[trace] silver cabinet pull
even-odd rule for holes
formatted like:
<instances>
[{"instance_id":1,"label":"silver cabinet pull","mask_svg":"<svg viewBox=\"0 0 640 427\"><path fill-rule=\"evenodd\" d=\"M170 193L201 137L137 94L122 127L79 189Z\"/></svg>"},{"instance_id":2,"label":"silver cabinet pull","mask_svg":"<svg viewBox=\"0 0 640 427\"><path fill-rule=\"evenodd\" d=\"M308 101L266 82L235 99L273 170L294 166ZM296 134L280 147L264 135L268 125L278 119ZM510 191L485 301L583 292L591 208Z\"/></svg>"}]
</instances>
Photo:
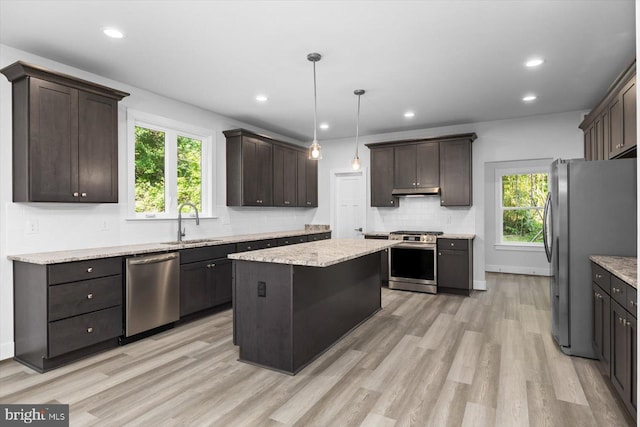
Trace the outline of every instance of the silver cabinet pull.
<instances>
[{"instance_id":1,"label":"silver cabinet pull","mask_svg":"<svg viewBox=\"0 0 640 427\"><path fill-rule=\"evenodd\" d=\"M311 205L313 203L311 201L307 201L306 203L307 205Z\"/></svg>"},{"instance_id":2,"label":"silver cabinet pull","mask_svg":"<svg viewBox=\"0 0 640 427\"><path fill-rule=\"evenodd\" d=\"M616 293L620 292L620 289L618 288L612 287L612 293Z\"/></svg>"},{"instance_id":3,"label":"silver cabinet pull","mask_svg":"<svg viewBox=\"0 0 640 427\"><path fill-rule=\"evenodd\" d=\"M93 294L91 293L87 295L87 299L93 299Z\"/></svg>"},{"instance_id":4,"label":"silver cabinet pull","mask_svg":"<svg viewBox=\"0 0 640 427\"><path fill-rule=\"evenodd\" d=\"M247 249L252 249L252 247L251 246L247 246Z\"/></svg>"},{"instance_id":5,"label":"silver cabinet pull","mask_svg":"<svg viewBox=\"0 0 640 427\"><path fill-rule=\"evenodd\" d=\"M73 197L79 197L79 193L78 192L74 192L73 195Z\"/></svg>"},{"instance_id":6,"label":"silver cabinet pull","mask_svg":"<svg viewBox=\"0 0 640 427\"><path fill-rule=\"evenodd\" d=\"M92 269L94 268L90 267L88 268L87 269L87 273L90 273L94 270Z\"/></svg>"},{"instance_id":7,"label":"silver cabinet pull","mask_svg":"<svg viewBox=\"0 0 640 427\"><path fill-rule=\"evenodd\" d=\"M631 300L629 302L632 307L637 305L637 303L635 301Z\"/></svg>"},{"instance_id":8,"label":"silver cabinet pull","mask_svg":"<svg viewBox=\"0 0 640 427\"><path fill-rule=\"evenodd\" d=\"M210 268L214 268L216 264L214 263L210 263L212 264L207 264L207 265L206 267L210 269Z\"/></svg>"},{"instance_id":9,"label":"silver cabinet pull","mask_svg":"<svg viewBox=\"0 0 640 427\"><path fill-rule=\"evenodd\" d=\"M412 186L416 186L416 183L414 182L413 181Z\"/></svg>"},{"instance_id":10,"label":"silver cabinet pull","mask_svg":"<svg viewBox=\"0 0 640 427\"><path fill-rule=\"evenodd\" d=\"M290 201L284 201L284 204L290 204Z\"/></svg>"},{"instance_id":11,"label":"silver cabinet pull","mask_svg":"<svg viewBox=\"0 0 640 427\"><path fill-rule=\"evenodd\" d=\"M271 244L269 243L268 242L267 247L271 247Z\"/></svg>"},{"instance_id":12,"label":"silver cabinet pull","mask_svg":"<svg viewBox=\"0 0 640 427\"><path fill-rule=\"evenodd\" d=\"M88 327L87 329L87 333L91 333L93 332L93 328L92 327Z\"/></svg>"},{"instance_id":13,"label":"silver cabinet pull","mask_svg":"<svg viewBox=\"0 0 640 427\"><path fill-rule=\"evenodd\" d=\"M442 256L441 252L438 252L438 255L441 256Z\"/></svg>"},{"instance_id":14,"label":"silver cabinet pull","mask_svg":"<svg viewBox=\"0 0 640 427\"><path fill-rule=\"evenodd\" d=\"M597 277L598 279L604 277L601 275L596 273L595 275L596 279Z\"/></svg>"},{"instance_id":15,"label":"silver cabinet pull","mask_svg":"<svg viewBox=\"0 0 640 427\"><path fill-rule=\"evenodd\" d=\"M632 323L628 320L624 320L624 326L627 327L625 326L630 326L631 324Z\"/></svg>"},{"instance_id":16,"label":"silver cabinet pull","mask_svg":"<svg viewBox=\"0 0 640 427\"><path fill-rule=\"evenodd\" d=\"M394 201L392 200L391 199L390 204L394 204Z\"/></svg>"},{"instance_id":17,"label":"silver cabinet pull","mask_svg":"<svg viewBox=\"0 0 640 427\"><path fill-rule=\"evenodd\" d=\"M416 185L419 186L420 184L418 181Z\"/></svg>"},{"instance_id":18,"label":"silver cabinet pull","mask_svg":"<svg viewBox=\"0 0 640 427\"><path fill-rule=\"evenodd\" d=\"M85 192L81 193L81 197L87 197L87 193L83 193Z\"/></svg>"}]
</instances>

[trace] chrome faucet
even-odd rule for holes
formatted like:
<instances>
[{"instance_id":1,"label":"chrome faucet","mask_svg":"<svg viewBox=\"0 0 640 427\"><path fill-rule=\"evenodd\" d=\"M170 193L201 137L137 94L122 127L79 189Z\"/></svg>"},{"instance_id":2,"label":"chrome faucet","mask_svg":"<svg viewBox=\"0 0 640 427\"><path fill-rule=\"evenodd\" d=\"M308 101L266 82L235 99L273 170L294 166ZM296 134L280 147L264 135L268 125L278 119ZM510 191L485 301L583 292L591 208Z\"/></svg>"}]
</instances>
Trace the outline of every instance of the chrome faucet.
<instances>
[{"instance_id":1,"label":"chrome faucet","mask_svg":"<svg viewBox=\"0 0 640 427\"><path fill-rule=\"evenodd\" d=\"M190 206L195 210L196 220L196 225L199 225L199 216L197 207L193 204L188 202L181 204L178 209L178 236L177 241L180 242L182 241L182 237L186 236L185 235L186 228L182 229L182 211L185 206Z\"/></svg>"}]
</instances>

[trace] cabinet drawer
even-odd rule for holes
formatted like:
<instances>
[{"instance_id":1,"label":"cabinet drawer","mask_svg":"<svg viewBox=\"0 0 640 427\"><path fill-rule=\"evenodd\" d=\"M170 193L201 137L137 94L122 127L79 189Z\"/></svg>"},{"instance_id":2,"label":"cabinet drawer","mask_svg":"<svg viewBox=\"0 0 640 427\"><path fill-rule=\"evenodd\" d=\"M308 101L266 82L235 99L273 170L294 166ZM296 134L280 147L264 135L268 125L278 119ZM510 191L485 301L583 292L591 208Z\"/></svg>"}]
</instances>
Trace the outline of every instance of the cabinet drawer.
<instances>
[{"instance_id":1,"label":"cabinet drawer","mask_svg":"<svg viewBox=\"0 0 640 427\"><path fill-rule=\"evenodd\" d=\"M610 280L611 276L609 272L598 265L592 262L592 281L596 283L606 292L610 294L611 293L610 284Z\"/></svg>"},{"instance_id":2,"label":"cabinet drawer","mask_svg":"<svg viewBox=\"0 0 640 427\"><path fill-rule=\"evenodd\" d=\"M627 285L626 303L626 307L629 311L634 317L637 317L637 289L636 289L631 286Z\"/></svg>"},{"instance_id":3,"label":"cabinet drawer","mask_svg":"<svg viewBox=\"0 0 640 427\"><path fill-rule=\"evenodd\" d=\"M331 232L324 232L326 233L322 233L310 235L308 237L308 241L315 241L327 239L331 239Z\"/></svg>"},{"instance_id":4,"label":"cabinet drawer","mask_svg":"<svg viewBox=\"0 0 640 427\"><path fill-rule=\"evenodd\" d=\"M468 240L464 239L448 239L445 238L437 240L437 245L438 249L457 250L468 250Z\"/></svg>"},{"instance_id":5,"label":"cabinet drawer","mask_svg":"<svg viewBox=\"0 0 640 427\"><path fill-rule=\"evenodd\" d=\"M48 357L54 357L63 354L113 338L120 336L122 333L122 311L121 306L117 306L99 311L49 323L48 328L49 352Z\"/></svg>"},{"instance_id":6,"label":"cabinet drawer","mask_svg":"<svg viewBox=\"0 0 640 427\"><path fill-rule=\"evenodd\" d=\"M278 246L283 246L307 242L308 240L307 236L292 236L294 237L290 237L282 238L278 239Z\"/></svg>"},{"instance_id":7,"label":"cabinet drawer","mask_svg":"<svg viewBox=\"0 0 640 427\"><path fill-rule=\"evenodd\" d=\"M55 284L91 279L113 275L118 275L122 274L122 258L117 257L113 258L108 258L48 265L48 284L52 285Z\"/></svg>"},{"instance_id":8,"label":"cabinet drawer","mask_svg":"<svg viewBox=\"0 0 640 427\"><path fill-rule=\"evenodd\" d=\"M611 283L611 297L619 303L623 307L627 307L627 291L628 285L624 282L616 277L611 275L610 277Z\"/></svg>"},{"instance_id":9,"label":"cabinet drawer","mask_svg":"<svg viewBox=\"0 0 640 427\"><path fill-rule=\"evenodd\" d=\"M278 246L278 242L277 239L270 239L266 240L262 240L246 242L242 242L237 244L237 251L242 252L254 250L264 249Z\"/></svg>"},{"instance_id":10,"label":"cabinet drawer","mask_svg":"<svg viewBox=\"0 0 640 427\"><path fill-rule=\"evenodd\" d=\"M48 320L53 321L94 311L123 304L122 303L122 276L119 275L77 282L67 283L49 287L49 305Z\"/></svg>"},{"instance_id":11,"label":"cabinet drawer","mask_svg":"<svg viewBox=\"0 0 640 427\"><path fill-rule=\"evenodd\" d=\"M236 244L227 244L223 245L219 245L185 249L180 251L180 263L183 264L221 258L226 258L228 254L235 253L236 251Z\"/></svg>"}]
</instances>

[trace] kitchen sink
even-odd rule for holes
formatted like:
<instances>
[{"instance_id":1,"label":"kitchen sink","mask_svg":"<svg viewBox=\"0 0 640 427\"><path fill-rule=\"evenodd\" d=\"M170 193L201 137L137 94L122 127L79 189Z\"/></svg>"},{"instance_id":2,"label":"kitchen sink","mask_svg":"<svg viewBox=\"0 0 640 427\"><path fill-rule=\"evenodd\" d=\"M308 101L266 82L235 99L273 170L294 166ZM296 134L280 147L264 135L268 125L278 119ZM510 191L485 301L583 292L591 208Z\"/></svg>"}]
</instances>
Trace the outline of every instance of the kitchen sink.
<instances>
[{"instance_id":1,"label":"kitchen sink","mask_svg":"<svg viewBox=\"0 0 640 427\"><path fill-rule=\"evenodd\" d=\"M219 242L223 240L219 239L203 238L201 239L188 239L180 241L163 242L160 244L173 245L187 244L200 243Z\"/></svg>"}]
</instances>

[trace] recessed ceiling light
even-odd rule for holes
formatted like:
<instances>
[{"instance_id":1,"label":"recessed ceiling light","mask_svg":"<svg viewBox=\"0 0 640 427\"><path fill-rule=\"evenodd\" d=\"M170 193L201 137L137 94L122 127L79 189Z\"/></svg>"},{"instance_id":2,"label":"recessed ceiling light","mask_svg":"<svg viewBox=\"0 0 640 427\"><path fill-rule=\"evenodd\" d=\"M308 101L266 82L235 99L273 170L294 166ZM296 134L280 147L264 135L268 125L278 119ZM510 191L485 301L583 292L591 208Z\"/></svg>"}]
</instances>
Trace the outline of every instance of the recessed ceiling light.
<instances>
[{"instance_id":1,"label":"recessed ceiling light","mask_svg":"<svg viewBox=\"0 0 640 427\"><path fill-rule=\"evenodd\" d=\"M405 112L404 115L405 118L413 118L415 115L415 113L411 111L407 111L409 112Z\"/></svg>"},{"instance_id":2,"label":"recessed ceiling light","mask_svg":"<svg viewBox=\"0 0 640 427\"><path fill-rule=\"evenodd\" d=\"M329 129L329 124L327 123L322 123L319 125L320 129L325 130Z\"/></svg>"},{"instance_id":3,"label":"recessed ceiling light","mask_svg":"<svg viewBox=\"0 0 640 427\"><path fill-rule=\"evenodd\" d=\"M525 66L528 67L532 68L533 67L537 67L543 64L544 62L545 61L541 58L531 58L525 62Z\"/></svg>"},{"instance_id":4,"label":"recessed ceiling light","mask_svg":"<svg viewBox=\"0 0 640 427\"><path fill-rule=\"evenodd\" d=\"M537 99L537 96L532 94L528 95L527 95L522 98L522 101L527 102L531 102Z\"/></svg>"},{"instance_id":5,"label":"recessed ceiling light","mask_svg":"<svg viewBox=\"0 0 640 427\"><path fill-rule=\"evenodd\" d=\"M267 96L263 95L257 95L255 99L259 102L266 102L268 100Z\"/></svg>"},{"instance_id":6,"label":"recessed ceiling light","mask_svg":"<svg viewBox=\"0 0 640 427\"><path fill-rule=\"evenodd\" d=\"M120 39L124 37L123 33L117 29L112 27L108 27L103 29L103 33L107 36L113 38Z\"/></svg>"}]
</instances>

